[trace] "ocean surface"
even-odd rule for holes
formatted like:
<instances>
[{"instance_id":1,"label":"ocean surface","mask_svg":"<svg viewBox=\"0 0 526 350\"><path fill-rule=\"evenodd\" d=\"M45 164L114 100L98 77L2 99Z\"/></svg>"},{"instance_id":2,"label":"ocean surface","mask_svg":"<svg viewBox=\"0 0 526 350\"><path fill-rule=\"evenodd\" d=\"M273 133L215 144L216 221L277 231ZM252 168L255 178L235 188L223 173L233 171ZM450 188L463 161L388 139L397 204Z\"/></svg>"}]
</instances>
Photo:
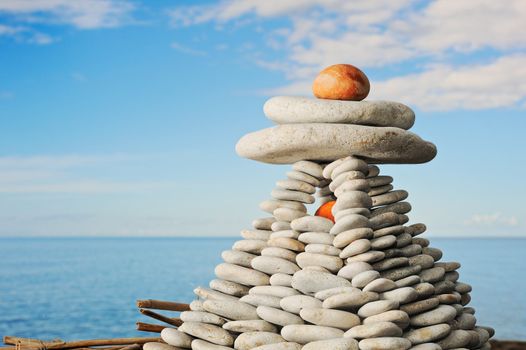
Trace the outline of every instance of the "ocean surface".
<instances>
[{"instance_id":1,"label":"ocean surface","mask_svg":"<svg viewBox=\"0 0 526 350\"><path fill-rule=\"evenodd\" d=\"M214 266L221 261L220 252L229 248L237 238L0 238L0 336L7 335L45 339L60 338L70 340L76 339L143 336L148 334L135 331L135 321L156 322L139 314L135 306L136 299L156 299L189 302L193 299L192 291L195 286L206 285L213 276ZM461 261L460 280L473 286L471 306L475 307L478 324L495 327L498 339L526 339L526 239L431 239L431 245L444 251L443 261Z\"/></svg>"}]
</instances>

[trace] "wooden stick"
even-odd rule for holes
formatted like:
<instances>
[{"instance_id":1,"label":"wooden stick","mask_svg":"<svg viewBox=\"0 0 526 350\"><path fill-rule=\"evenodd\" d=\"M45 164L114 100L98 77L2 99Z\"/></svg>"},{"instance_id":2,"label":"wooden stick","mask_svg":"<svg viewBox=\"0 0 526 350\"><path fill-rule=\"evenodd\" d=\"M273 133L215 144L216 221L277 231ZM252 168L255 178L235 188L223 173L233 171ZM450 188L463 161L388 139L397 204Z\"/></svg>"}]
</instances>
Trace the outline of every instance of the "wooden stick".
<instances>
[{"instance_id":1,"label":"wooden stick","mask_svg":"<svg viewBox=\"0 0 526 350\"><path fill-rule=\"evenodd\" d=\"M166 327L162 325L152 324L140 322L136 322L136 328L138 331L151 332L155 333L159 333Z\"/></svg>"},{"instance_id":2,"label":"wooden stick","mask_svg":"<svg viewBox=\"0 0 526 350\"><path fill-rule=\"evenodd\" d=\"M125 345L138 344L143 344L149 342L156 342L161 339L157 337L122 338L82 340L68 342L62 341L55 341L49 342L17 337L5 336L4 341L5 344L15 345L19 344L23 347L39 348L54 349L66 349L83 348L97 346Z\"/></svg>"},{"instance_id":3,"label":"wooden stick","mask_svg":"<svg viewBox=\"0 0 526 350\"><path fill-rule=\"evenodd\" d=\"M173 318L167 317L161 314L154 312L150 310L143 309L139 309L140 313L142 314L158 320L174 326L179 326L183 323L182 322L179 318Z\"/></svg>"},{"instance_id":4,"label":"wooden stick","mask_svg":"<svg viewBox=\"0 0 526 350\"><path fill-rule=\"evenodd\" d=\"M161 310L178 311L189 311L190 309L189 304L157 300L149 299L147 300L137 300L136 304L138 308L155 309Z\"/></svg>"}]
</instances>

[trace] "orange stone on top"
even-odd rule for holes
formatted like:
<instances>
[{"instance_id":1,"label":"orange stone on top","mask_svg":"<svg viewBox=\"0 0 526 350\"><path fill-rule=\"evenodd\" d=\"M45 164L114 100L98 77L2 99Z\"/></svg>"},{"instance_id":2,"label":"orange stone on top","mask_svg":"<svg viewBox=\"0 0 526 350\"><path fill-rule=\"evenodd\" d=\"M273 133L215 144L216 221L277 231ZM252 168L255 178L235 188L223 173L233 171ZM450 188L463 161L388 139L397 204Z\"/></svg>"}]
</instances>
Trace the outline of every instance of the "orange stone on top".
<instances>
[{"instance_id":1,"label":"orange stone on top","mask_svg":"<svg viewBox=\"0 0 526 350\"><path fill-rule=\"evenodd\" d=\"M319 98L337 100L346 100L359 101L364 99L368 94L370 90L370 84L368 78L361 70L354 66L349 64L337 64L328 67L321 71L315 79L312 87L314 95Z\"/></svg>"}]
</instances>

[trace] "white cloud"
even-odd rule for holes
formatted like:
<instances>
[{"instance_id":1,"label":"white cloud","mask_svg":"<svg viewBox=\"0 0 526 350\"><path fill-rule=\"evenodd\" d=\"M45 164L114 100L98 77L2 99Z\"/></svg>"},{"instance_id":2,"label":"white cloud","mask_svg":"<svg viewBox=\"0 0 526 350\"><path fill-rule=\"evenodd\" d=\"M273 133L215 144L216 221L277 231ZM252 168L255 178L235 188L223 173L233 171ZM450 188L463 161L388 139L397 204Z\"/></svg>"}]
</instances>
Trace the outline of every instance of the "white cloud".
<instances>
[{"instance_id":1,"label":"white cloud","mask_svg":"<svg viewBox=\"0 0 526 350\"><path fill-rule=\"evenodd\" d=\"M499 212L489 214L474 214L463 223L468 226L474 226L491 227L496 226L511 227L515 227L519 225L518 219L514 216L508 216L504 215Z\"/></svg>"},{"instance_id":2,"label":"white cloud","mask_svg":"<svg viewBox=\"0 0 526 350\"><path fill-rule=\"evenodd\" d=\"M204 51L193 49L176 42L172 42L170 46L177 51L186 54L196 56L205 56L207 53Z\"/></svg>"},{"instance_id":3,"label":"white cloud","mask_svg":"<svg viewBox=\"0 0 526 350\"><path fill-rule=\"evenodd\" d=\"M320 69L331 64L348 62L372 72L380 68L395 76L372 85L377 95L391 99L398 98L426 109L444 110L458 108L477 109L525 105L524 73L526 38L523 34L526 21L526 2L522 0L497 1L487 0L458 1L438 0L422 3L415 0L379 0L363 1L329 0L278 1L232 0L209 5L176 8L171 13L175 25L187 26L210 22L225 25L240 19L249 18L263 22L270 19L286 17L289 21L272 30L265 31L267 46L285 57L279 60L269 58L263 49L256 47L251 57L256 64L267 69L281 71L290 82L286 86L275 88L270 91L292 94L310 94L310 82ZM408 75L408 69L416 73ZM494 58L489 62L487 56Z\"/></svg>"},{"instance_id":4,"label":"white cloud","mask_svg":"<svg viewBox=\"0 0 526 350\"><path fill-rule=\"evenodd\" d=\"M97 170L94 175L87 176L80 168L90 167L89 173L93 173L93 169L99 167L99 175L104 174L104 170L100 170L116 164L143 160L144 157L119 154L111 154L109 155L77 155L55 156L0 157L0 193L75 193L79 194L94 193L125 193L150 191L172 187L174 183L166 182L144 181L117 181L97 179Z\"/></svg>"},{"instance_id":5,"label":"white cloud","mask_svg":"<svg viewBox=\"0 0 526 350\"><path fill-rule=\"evenodd\" d=\"M30 23L37 22L67 24L82 29L87 29L111 27L116 27L125 23L130 20L130 13L134 10L135 6L130 2L119 0L2 0L0 3L0 13L4 13L16 16L18 20Z\"/></svg>"}]
</instances>

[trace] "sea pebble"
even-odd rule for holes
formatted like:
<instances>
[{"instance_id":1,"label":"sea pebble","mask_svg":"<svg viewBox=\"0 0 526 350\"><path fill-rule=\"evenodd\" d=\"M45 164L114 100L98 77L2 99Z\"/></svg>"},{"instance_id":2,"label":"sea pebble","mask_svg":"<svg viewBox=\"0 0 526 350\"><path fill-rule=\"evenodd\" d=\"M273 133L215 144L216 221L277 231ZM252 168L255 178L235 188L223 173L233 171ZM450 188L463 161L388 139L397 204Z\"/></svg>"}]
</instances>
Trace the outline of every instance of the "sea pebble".
<instances>
[{"instance_id":1,"label":"sea pebble","mask_svg":"<svg viewBox=\"0 0 526 350\"><path fill-rule=\"evenodd\" d=\"M276 183L277 186L283 189L303 192L306 193L311 194L315 193L316 189L316 187L306 182L292 179L286 179L284 180L278 180Z\"/></svg>"},{"instance_id":2,"label":"sea pebble","mask_svg":"<svg viewBox=\"0 0 526 350\"><path fill-rule=\"evenodd\" d=\"M362 239L368 239L373 237L373 229L366 227L362 228L358 228L347 230L341 232L335 236L333 241L333 245L338 248L344 248L351 243L357 240Z\"/></svg>"},{"instance_id":3,"label":"sea pebble","mask_svg":"<svg viewBox=\"0 0 526 350\"><path fill-rule=\"evenodd\" d=\"M251 263L252 267L256 270L272 275L278 273L293 274L300 269L297 265L288 260L276 257L266 256L260 256L253 259Z\"/></svg>"},{"instance_id":4,"label":"sea pebble","mask_svg":"<svg viewBox=\"0 0 526 350\"><path fill-rule=\"evenodd\" d=\"M400 310L404 311L409 315L416 315L432 309L433 309L439 305L439 301L438 298L433 297L426 299L417 301L403 305L400 306Z\"/></svg>"},{"instance_id":5,"label":"sea pebble","mask_svg":"<svg viewBox=\"0 0 526 350\"><path fill-rule=\"evenodd\" d=\"M378 300L379 297L377 293L372 292L354 291L353 292L347 293L338 294L330 297L324 300L322 304L324 308L340 309L349 310L353 310L357 309L363 305L372 301Z\"/></svg>"},{"instance_id":6,"label":"sea pebble","mask_svg":"<svg viewBox=\"0 0 526 350\"><path fill-rule=\"evenodd\" d=\"M304 243L309 244L332 244L334 239L334 236L328 233L324 232L305 232L300 235L299 234L298 240Z\"/></svg>"},{"instance_id":7,"label":"sea pebble","mask_svg":"<svg viewBox=\"0 0 526 350\"><path fill-rule=\"evenodd\" d=\"M364 325L358 325L348 330L344 335L344 337L359 339L371 338L386 337L398 337L402 335L402 331L395 323L389 322L377 322L372 324Z\"/></svg>"},{"instance_id":8,"label":"sea pebble","mask_svg":"<svg viewBox=\"0 0 526 350\"><path fill-rule=\"evenodd\" d=\"M233 345L234 341L233 337L229 332L218 326L204 323L192 322L184 322L178 329L182 332L209 342L215 344L225 346L229 346Z\"/></svg>"},{"instance_id":9,"label":"sea pebble","mask_svg":"<svg viewBox=\"0 0 526 350\"><path fill-rule=\"evenodd\" d=\"M228 263L246 267L251 267L251 263L252 259L256 257L257 255L252 254L244 252L233 250L228 250L222 252L221 256L226 263Z\"/></svg>"},{"instance_id":10,"label":"sea pebble","mask_svg":"<svg viewBox=\"0 0 526 350\"><path fill-rule=\"evenodd\" d=\"M281 331L281 335L288 341L304 344L315 341L333 339L342 337L344 333L342 330L335 328L322 326L312 325L285 325Z\"/></svg>"},{"instance_id":11,"label":"sea pebble","mask_svg":"<svg viewBox=\"0 0 526 350\"><path fill-rule=\"evenodd\" d=\"M362 288L372 281L380 277L380 273L378 271L370 270L368 271L364 271L360 273L353 277L351 283L353 287Z\"/></svg>"},{"instance_id":12,"label":"sea pebble","mask_svg":"<svg viewBox=\"0 0 526 350\"><path fill-rule=\"evenodd\" d=\"M265 285L269 284L269 276L261 272L257 271L244 267L232 264L226 263L222 263L217 265L215 269L215 273L217 277L225 280L234 282L249 286Z\"/></svg>"},{"instance_id":13,"label":"sea pebble","mask_svg":"<svg viewBox=\"0 0 526 350\"><path fill-rule=\"evenodd\" d=\"M237 350L248 350L264 345L280 343L286 341L283 337L278 334L270 332L246 332L239 335L236 339L233 347Z\"/></svg>"},{"instance_id":14,"label":"sea pebble","mask_svg":"<svg viewBox=\"0 0 526 350\"><path fill-rule=\"evenodd\" d=\"M380 298L395 301L401 304L412 302L418 298L418 294L413 288L409 287L403 287L384 292L380 294Z\"/></svg>"},{"instance_id":15,"label":"sea pebble","mask_svg":"<svg viewBox=\"0 0 526 350\"><path fill-rule=\"evenodd\" d=\"M160 334L163 341L172 346L186 348L190 348L193 338L186 334L178 330L173 328L167 327L162 330Z\"/></svg>"},{"instance_id":16,"label":"sea pebble","mask_svg":"<svg viewBox=\"0 0 526 350\"><path fill-rule=\"evenodd\" d=\"M180 319L184 322L198 322L219 325L217 326L222 326L226 321L225 319L215 314L209 312L199 311L185 311L180 313Z\"/></svg>"},{"instance_id":17,"label":"sea pebble","mask_svg":"<svg viewBox=\"0 0 526 350\"><path fill-rule=\"evenodd\" d=\"M411 325L420 327L432 325L440 323L446 323L454 319L456 315L456 311L454 307L447 305L440 305L434 309L411 317L410 319Z\"/></svg>"},{"instance_id":18,"label":"sea pebble","mask_svg":"<svg viewBox=\"0 0 526 350\"><path fill-rule=\"evenodd\" d=\"M322 305L322 301L314 297L305 295L295 295L291 296L285 297L280 300L280 307L284 310L295 314L299 314L301 309L308 308L320 308Z\"/></svg>"},{"instance_id":19,"label":"sea pebble","mask_svg":"<svg viewBox=\"0 0 526 350\"><path fill-rule=\"evenodd\" d=\"M258 316L256 312L256 308L246 303L238 301L216 300L206 300L202 306L209 312L221 316L230 320L249 320L258 319Z\"/></svg>"},{"instance_id":20,"label":"sea pebble","mask_svg":"<svg viewBox=\"0 0 526 350\"><path fill-rule=\"evenodd\" d=\"M263 249L261 253L261 256L269 256L281 258L288 260L294 263L295 263L296 253L287 249L278 247L268 247L264 249Z\"/></svg>"},{"instance_id":21,"label":"sea pebble","mask_svg":"<svg viewBox=\"0 0 526 350\"><path fill-rule=\"evenodd\" d=\"M214 279L209 282L209 286L213 289L220 292L230 295L240 297L244 295L248 294L249 288L243 285L234 282L218 279Z\"/></svg>"},{"instance_id":22,"label":"sea pebble","mask_svg":"<svg viewBox=\"0 0 526 350\"><path fill-rule=\"evenodd\" d=\"M397 301L391 300L376 300L378 301L373 301L366 304L361 307L357 312L360 317L364 318L372 316L388 311L398 308L399 304Z\"/></svg>"},{"instance_id":23,"label":"sea pebble","mask_svg":"<svg viewBox=\"0 0 526 350\"><path fill-rule=\"evenodd\" d=\"M310 270L302 270L297 272L293 275L292 282L292 287L300 291L305 294L309 294L318 292L322 290L329 289L334 287L351 286L350 282L344 278L337 276L335 276L329 273Z\"/></svg>"},{"instance_id":24,"label":"sea pebble","mask_svg":"<svg viewBox=\"0 0 526 350\"><path fill-rule=\"evenodd\" d=\"M274 325L264 320L240 320L238 321L230 321L224 324L223 328L229 331L240 333L257 331L264 332L269 332L276 333L277 329Z\"/></svg>"},{"instance_id":25,"label":"sea pebble","mask_svg":"<svg viewBox=\"0 0 526 350\"><path fill-rule=\"evenodd\" d=\"M199 297L206 300L210 299L211 300L234 300L234 301L238 300L238 298L234 296L228 295L218 291L212 289L206 288L198 287L194 289L194 293Z\"/></svg>"},{"instance_id":26,"label":"sea pebble","mask_svg":"<svg viewBox=\"0 0 526 350\"><path fill-rule=\"evenodd\" d=\"M282 342L278 343L270 344L259 346L251 349L254 350L301 350L302 348L303 347L299 344L294 342Z\"/></svg>"},{"instance_id":27,"label":"sea pebble","mask_svg":"<svg viewBox=\"0 0 526 350\"><path fill-rule=\"evenodd\" d=\"M469 344L471 340L471 335L468 331L462 330L452 330L447 337L442 339L437 342L443 350L447 350L459 348L462 348Z\"/></svg>"},{"instance_id":28,"label":"sea pebble","mask_svg":"<svg viewBox=\"0 0 526 350\"><path fill-rule=\"evenodd\" d=\"M319 350L323 349L338 350L358 350L358 343L355 339L349 338L332 339L310 342L303 346L302 350Z\"/></svg>"},{"instance_id":29,"label":"sea pebble","mask_svg":"<svg viewBox=\"0 0 526 350\"><path fill-rule=\"evenodd\" d=\"M294 324L304 324L303 320L298 316L292 313L275 308L264 306L259 306L257 309L257 313L260 318L269 322L276 325L283 326Z\"/></svg>"},{"instance_id":30,"label":"sea pebble","mask_svg":"<svg viewBox=\"0 0 526 350\"><path fill-rule=\"evenodd\" d=\"M354 314L349 312L338 310L329 309L321 308L304 308L300 310L300 315L302 319L308 322L316 325L323 326L338 328L344 330L346 330L360 324L360 318Z\"/></svg>"},{"instance_id":31,"label":"sea pebble","mask_svg":"<svg viewBox=\"0 0 526 350\"><path fill-rule=\"evenodd\" d=\"M368 325L373 324L377 322L392 322L396 324L399 328L404 329L408 326L410 322L410 318L404 311L398 310L392 310L368 317L363 320L363 325Z\"/></svg>"},{"instance_id":32,"label":"sea pebble","mask_svg":"<svg viewBox=\"0 0 526 350\"><path fill-rule=\"evenodd\" d=\"M319 164L315 162L302 160L297 162L292 165L293 170L303 172L317 178L322 178L323 176L322 171L323 173L323 167Z\"/></svg>"},{"instance_id":33,"label":"sea pebble","mask_svg":"<svg viewBox=\"0 0 526 350\"><path fill-rule=\"evenodd\" d=\"M343 266L343 262L340 257L321 254L317 254L313 253L304 252L296 255L296 260L298 264L302 269L308 266L321 266L332 272L336 272Z\"/></svg>"},{"instance_id":34,"label":"sea pebble","mask_svg":"<svg viewBox=\"0 0 526 350\"><path fill-rule=\"evenodd\" d=\"M281 298L274 296L270 295L256 294L250 294L238 299L242 302L256 307L261 306L279 307Z\"/></svg>"},{"instance_id":35,"label":"sea pebble","mask_svg":"<svg viewBox=\"0 0 526 350\"><path fill-rule=\"evenodd\" d=\"M340 258L345 259L349 257L363 253L369 251L371 248L371 244L370 240L366 239L359 239L352 242L343 249L340 254Z\"/></svg>"},{"instance_id":36,"label":"sea pebble","mask_svg":"<svg viewBox=\"0 0 526 350\"><path fill-rule=\"evenodd\" d=\"M334 295L350 292L356 292L361 290L359 289L354 287L348 286L344 286L346 287L338 287L322 290L316 293L315 292L315 297L320 300L324 300Z\"/></svg>"},{"instance_id":37,"label":"sea pebble","mask_svg":"<svg viewBox=\"0 0 526 350\"><path fill-rule=\"evenodd\" d=\"M413 345L430 342L444 337L448 335L451 327L448 324L443 323L434 325L420 328L412 330L404 334L404 337L411 341Z\"/></svg>"},{"instance_id":38,"label":"sea pebble","mask_svg":"<svg viewBox=\"0 0 526 350\"><path fill-rule=\"evenodd\" d=\"M260 254L262 249L264 249L267 245L267 244L265 240L253 239L245 239L243 240L237 241L233 244L232 249L235 250L253 254Z\"/></svg>"},{"instance_id":39,"label":"sea pebble","mask_svg":"<svg viewBox=\"0 0 526 350\"><path fill-rule=\"evenodd\" d=\"M329 255L338 257L340 255L341 251L341 250L337 248L332 245L322 244L309 244L305 246L305 252L325 255Z\"/></svg>"},{"instance_id":40,"label":"sea pebble","mask_svg":"<svg viewBox=\"0 0 526 350\"><path fill-rule=\"evenodd\" d=\"M304 251L304 249L305 245L295 239L283 237L280 237L276 238L272 238L268 240L267 244L271 247L277 247L299 252Z\"/></svg>"},{"instance_id":41,"label":"sea pebble","mask_svg":"<svg viewBox=\"0 0 526 350\"><path fill-rule=\"evenodd\" d=\"M273 214L277 221L291 222L292 220L308 215L302 211L296 210L289 208L278 208L273 211Z\"/></svg>"},{"instance_id":42,"label":"sea pebble","mask_svg":"<svg viewBox=\"0 0 526 350\"><path fill-rule=\"evenodd\" d=\"M281 298L293 295L299 294L299 292L291 287L281 286L272 286L268 285L266 286L257 286L250 289L249 294L252 295L269 295Z\"/></svg>"},{"instance_id":43,"label":"sea pebble","mask_svg":"<svg viewBox=\"0 0 526 350\"><path fill-rule=\"evenodd\" d=\"M329 232L333 225L332 221L326 218L318 216L306 216L299 218L292 221L291 224L292 229L301 232L310 232L308 231L317 232Z\"/></svg>"},{"instance_id":44,"label":"sea pebble","mask_svg":"<svg viewBox=\"0 0 526 350\"><path fill-rule=\"evenodd\" d=\"M374 338L364 339L359 342L359 346L360 350L408 350L411 346L411 342L405 338L391 337L380 337L378 338Z\"/></svg>"},{"instance_id":45,"label":"sea pebble","mask_svg":"<svg viewBox=\"0 0 526 350\"><path fill-rule=\"evenodd\" d=\"M270 278L270 284L274 286L284 286L291 287L292 280L292 276L287 274L279 273L275 273L277 274L273 274Z\"/></svg>"},{"instance_id":46,"label":"sea pebble","mask_svg":"<svg viewBox=\"0 0 526 350\"><path fill-rule=\"evenodd\" d=\"M364 288L363 286L363 291L367 291L380 293L383 292L391 290L397 288L397 287L396 283L389 279L383 278L378 278L369 282Z\"/></svg>"},{"instance_id":47,"label":"sea pebble","mask_svg":"<svg viewBox=\"0 0 526 350\"><path fill-rule=\"evenodd\" d=\"M203 340L201 339L195 339L194 341L193 339L191 346L192 350L233 350L233 348L214 344Z\"/></svg>"}]
</instances>

